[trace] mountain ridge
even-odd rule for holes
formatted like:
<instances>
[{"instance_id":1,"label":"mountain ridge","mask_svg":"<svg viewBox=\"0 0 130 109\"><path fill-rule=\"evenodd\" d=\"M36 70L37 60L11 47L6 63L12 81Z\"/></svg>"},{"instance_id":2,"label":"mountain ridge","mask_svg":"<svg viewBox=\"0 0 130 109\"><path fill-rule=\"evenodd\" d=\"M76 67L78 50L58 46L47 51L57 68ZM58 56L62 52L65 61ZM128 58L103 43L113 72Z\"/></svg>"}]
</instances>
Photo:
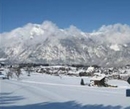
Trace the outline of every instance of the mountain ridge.
<instances>
[{"instance_id":1,"label":"mountain ridge","mask_svg":"<svg viewBox=\"0 0 130 109\"><path fill-rule=\"evenodd\" d=\"M103 26L98 30L91 33L87 33L80 30L74 26L70 26L69 28L64 29L60 29L53 23L49 21L46 21L41 24L28 24L23 27L10 31L12 32L4 33L0 34L1 43L0 52L0 58L6 58L8 61L13 62L23 63L27 62L38 63L64 64L86 64L90 65L95 64L102 66L112 66L125 65L129 64L130 56L130 26L126 25L118 24L113 25Z\"/></svg>"}]
</instances>

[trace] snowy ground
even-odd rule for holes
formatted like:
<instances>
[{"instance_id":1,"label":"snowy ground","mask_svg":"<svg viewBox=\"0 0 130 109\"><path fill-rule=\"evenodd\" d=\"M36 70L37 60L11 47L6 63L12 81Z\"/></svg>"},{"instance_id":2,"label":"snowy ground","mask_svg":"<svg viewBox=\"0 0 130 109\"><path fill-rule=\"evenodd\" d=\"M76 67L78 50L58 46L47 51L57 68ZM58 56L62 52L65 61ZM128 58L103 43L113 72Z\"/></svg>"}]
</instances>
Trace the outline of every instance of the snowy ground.
<instances>
[{"instance_id":1,"label":"snowy ground","mask_svg":"<svg viewBox=\"0 0 130 109\"><path fill-rule=\"evenodd\" d=\"M25 74L21 76L19 80L15 79L9 80L0 80L0 109L130 109L130 97L126 97L126 89L130 87L125 81L113 80L108 82L114 85L118 85L120 87L116 88L95 87L83 86L81 86L80 83L81 77L76 77L62 76L62 77L43 74L33 73L30 77L26 75ZM85 77L83 78L86 83L89 82L89 78Z\"/></svg>"}]
</instances>

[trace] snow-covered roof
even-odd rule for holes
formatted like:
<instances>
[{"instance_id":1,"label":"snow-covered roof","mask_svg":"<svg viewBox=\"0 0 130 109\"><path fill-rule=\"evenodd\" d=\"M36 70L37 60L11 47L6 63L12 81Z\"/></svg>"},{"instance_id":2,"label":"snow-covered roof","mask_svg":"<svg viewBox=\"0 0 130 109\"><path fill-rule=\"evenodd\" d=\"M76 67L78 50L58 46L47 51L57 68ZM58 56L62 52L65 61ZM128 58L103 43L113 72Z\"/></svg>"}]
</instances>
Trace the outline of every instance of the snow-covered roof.
<instances>
[{"instance_id":1,"label":"snow-covered roof","mask_svg":"<svg viewBox=\"0 0 130 109\"><path fill-rule=\"evenodd\" d=\"M94 76L100 76L102 74L100 73L94 73Z\"/></svg>"},{"instance_id":2,"label":"snow-covered roof","mask_svg":"<svg viewBox=\"0 0 130 109\"><path fill-rule=\"evenodd\" d=\"M122 77L126 77L130 76L129 74L118 74Z\"/></svg>"},{"instance_id":3,"label":"snow-covered roof","mask_svg":"<svg viewBox=\"0 0 130 109\"><path fill-rule=\"evenodd\" d=\"M0 58L0 61L5 61L7 59L5 58Z\"/></svg>"},{"instance_id":4,"label":"snow-covered roof","mask_svg":"<svg viewBox=\"0 0 130 109\"><path fill-rule=\"evenodd\" d=\"M106 75L104 74L99 74L94 76L89 80L94 81L96 80L99 81L106 77Z\"/></svg>"},{"instance_id":5,"label":"snow-covered roof","mask_svg":"<svg viewBox=\"0 0 130 109\"><path fill-rule=\"evenodd\" d=\"M86 72L90 72L94 71L94 67L90 66L90 68L89 66Z\"/></svg>"},{"instance_id":6,"label":"snow-covered roof","mask_svg":"<svg viewBox=\"0 0 130 109\"><path fill-rule=\"evenodd\" d=\"M0 74L0 78L5 78L6 76L4 74Z\"/></svg>"}]
</instances>

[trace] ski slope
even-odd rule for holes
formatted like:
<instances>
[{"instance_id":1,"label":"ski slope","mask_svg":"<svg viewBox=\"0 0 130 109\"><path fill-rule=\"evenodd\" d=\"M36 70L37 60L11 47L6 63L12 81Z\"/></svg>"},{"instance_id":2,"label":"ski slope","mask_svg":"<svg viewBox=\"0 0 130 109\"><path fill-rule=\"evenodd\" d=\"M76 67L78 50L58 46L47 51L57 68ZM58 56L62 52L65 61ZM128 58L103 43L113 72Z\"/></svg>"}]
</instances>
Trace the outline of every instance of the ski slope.
<instances>
[{"instance_id":1,"label":"ski slope","mask_svg":"<svg viewBox=\"0 0 130 109\"><path fill-rule=\"evenodd\" d=\"M117 81L117 80L113 82L111 80L111 83L120 83L117 85L121 85L117 88L113 88L97 87L81 86L80 83L81 77L74 77L64 76L58 77L60 76L53 76L44 74L33 73L30 77L25 74L24 74L19 78L21 79L0 80L0 109L130 109L130 97L126 97L126 88L130 88L128 84L125 82ZM90 78L85 77L83 78L86 83L89 82Z\"/></svg>"}]
</instances>

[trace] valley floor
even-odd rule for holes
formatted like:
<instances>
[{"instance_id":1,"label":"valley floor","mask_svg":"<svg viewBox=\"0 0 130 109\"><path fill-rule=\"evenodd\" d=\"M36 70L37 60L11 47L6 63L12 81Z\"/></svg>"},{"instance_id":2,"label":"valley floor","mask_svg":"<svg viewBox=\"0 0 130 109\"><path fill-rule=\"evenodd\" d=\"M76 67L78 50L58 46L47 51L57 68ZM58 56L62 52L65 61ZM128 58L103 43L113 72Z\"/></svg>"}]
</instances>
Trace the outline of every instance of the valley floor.
<instances>
[{"instance_id":1,"label":"valley floor","mask_svg":"<svg viewBox=\"0 0 130 109\"><path fill-rule=\"evenodd\" d=\"M30 77L25 74L24 74L19 78L21 79L0 80L0 109L130 109L130 97L126 97L126 88L130 88L128 84L125 82L118 81L116 80L111 81L111 83L119 83L120 86L117 88L94 87L85 86L81 86L80 83L81 77L74 77L64 76L58 77L60 76L53 76L44 74L33 73ZM83 78L85 82L89 82L89 78L85 77Z\"/></svg>"}]
</instances>

